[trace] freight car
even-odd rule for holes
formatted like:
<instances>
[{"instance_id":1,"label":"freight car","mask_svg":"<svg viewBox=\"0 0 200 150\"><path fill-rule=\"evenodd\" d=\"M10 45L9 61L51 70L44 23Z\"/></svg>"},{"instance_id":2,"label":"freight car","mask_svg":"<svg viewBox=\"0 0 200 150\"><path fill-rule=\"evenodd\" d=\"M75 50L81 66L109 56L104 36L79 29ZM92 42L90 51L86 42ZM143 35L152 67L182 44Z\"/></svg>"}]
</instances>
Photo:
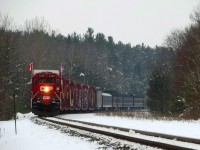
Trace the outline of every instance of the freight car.
<instances>
[{"instance_id":1,"label":"freight car","mask_svg":"<svg viewBox=\"0 0 200 150\"><path fill-rule=\"evenodd\" d=\"M114 92L110 92L102 93L101 91L97 91L97 109L102 109L107 110L114 109L112 110L127 109L125 110L134 109L143 109L145 108L145 104L144 97L139 95L129 94L121 94Z\"/></svg>"},{"instance_id":2,"label":"freight car","mask_svg":"<svg viewBox=\"0 0 200 150\"><path fill-rule=\"evenodd\" d=\"M105 93L100 92L102 91L97 91L95 87L87 85L76 83L72 81L62 78L58 70L33 70L32 82L32 86L31 90L32 92L31 101L31 105L32 111L35 115L44 116L53 116L57 115L62 111L90 111L100 109L125 109L144 108L144 102L142 98L140 99L131 95L124 95Z\"/></svg>"},{"instance_id":3,"label":"freight car","mask_svg":"<svg viewBox=\"0 0 200 150\"><path fill-rule=\"evenodd\" d=\"M95 87L87 85L84 85L67 80L63 78L59 75L59 71L55 70L35 70L33 71L32 82L32 87L31 91L32 91L31 103L32 111L35 115L44 116L52 116L56 115L60 113L60 111L69 110L94 110L96 107L96 91Z\"/></svg>"}]
</instances>

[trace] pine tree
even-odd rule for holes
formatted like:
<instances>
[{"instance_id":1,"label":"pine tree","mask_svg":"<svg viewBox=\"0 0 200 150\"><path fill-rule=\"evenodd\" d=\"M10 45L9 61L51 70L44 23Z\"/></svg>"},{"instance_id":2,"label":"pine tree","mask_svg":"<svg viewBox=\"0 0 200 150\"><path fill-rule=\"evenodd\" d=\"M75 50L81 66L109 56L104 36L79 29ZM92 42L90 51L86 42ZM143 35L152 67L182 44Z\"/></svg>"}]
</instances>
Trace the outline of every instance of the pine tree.
<instances>
[{"instance_id":1,"label":"pine tree","mask_svg":"<svg viewBox=\"0 0 200 150\"><path fill-rule=\"evenodd\" d=\"M149 108L151 111L155 111L163 113L166 113L169 109L170 93L170 89L169 78L162 73L161 69L157 69L153 71L152 74L151 78L149 80L149 89L147 91L147 95L148 99L147 100L147 104Z\"/></svg>"}]
</instances>

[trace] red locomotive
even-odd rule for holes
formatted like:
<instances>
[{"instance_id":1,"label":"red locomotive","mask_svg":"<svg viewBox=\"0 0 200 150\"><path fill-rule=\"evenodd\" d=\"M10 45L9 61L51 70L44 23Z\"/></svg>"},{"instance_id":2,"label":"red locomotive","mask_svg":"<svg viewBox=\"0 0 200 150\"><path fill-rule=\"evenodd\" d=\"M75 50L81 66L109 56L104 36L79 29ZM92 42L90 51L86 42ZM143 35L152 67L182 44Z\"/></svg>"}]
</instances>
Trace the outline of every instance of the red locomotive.
<instances>
[{"instance_id":1,"label":"red locomotive","mask_svg":"<svg viewBox=\"0 0 200 150\"><path fill-rule=\"evenodd\" d=\"M32 111L35 115L44 116L54 116L60 113L60 111L67 110L94 110L96 107L96 88L88 85L84 85L67 80L63 78L59 75L59 71L55 70L35 70L33 71L32 82L32 94L31 101Z\"/></svg>"}]
</instances>

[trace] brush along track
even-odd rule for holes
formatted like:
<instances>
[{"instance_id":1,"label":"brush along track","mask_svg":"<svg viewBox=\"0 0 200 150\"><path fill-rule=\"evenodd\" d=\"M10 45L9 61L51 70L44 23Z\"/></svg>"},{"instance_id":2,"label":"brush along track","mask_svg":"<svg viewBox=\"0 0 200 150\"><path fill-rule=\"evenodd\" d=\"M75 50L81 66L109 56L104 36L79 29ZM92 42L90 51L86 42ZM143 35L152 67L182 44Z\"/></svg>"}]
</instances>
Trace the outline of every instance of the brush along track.
<instances>
[{"instance_id":1,"label":"brush along track","mask_svg":"<svg viewBox=\"0 0 200 150\"><path fill-rule=\"evenodd\" d=\"M113 137L119 139L142 144L155 147L172 150L194 150L198 148L192 148L199 146L200 149L200 145L194 144L193 143L187 143L187 147L181 145L185 145L184 142L179 143L178 145L173 143L177 142L174 140L169 140L170 139L176 139L174 138L169 138L168 134L167 137L168 135L168 142L165 142L161 139L159 138L158 137L156 141L155 137L150 136L147 138L146 136L145 138L134 136L135 134L135 130L131 129L121 128L117 127L107 126L91 123L79 121L69 120L70 119L52 118L40 118L40 119L57 124L74 128L80 129L82 130L100 134ZM163 134L159 136L157 132L156 134L160 137L162 137ZM141 132L145 132L144 131L140 131L140 132L140 134L144 134ZM131 134L132 131L133 133L133 135L129 135ZM193 146L188 146L188 144L190 145L191 144ZM152 134L154 133L150 132L148 132ZM139 131L138 129L136 132ZM154 140L151 139L153 139L154 137Z\"/></svg>"}]
</instances>

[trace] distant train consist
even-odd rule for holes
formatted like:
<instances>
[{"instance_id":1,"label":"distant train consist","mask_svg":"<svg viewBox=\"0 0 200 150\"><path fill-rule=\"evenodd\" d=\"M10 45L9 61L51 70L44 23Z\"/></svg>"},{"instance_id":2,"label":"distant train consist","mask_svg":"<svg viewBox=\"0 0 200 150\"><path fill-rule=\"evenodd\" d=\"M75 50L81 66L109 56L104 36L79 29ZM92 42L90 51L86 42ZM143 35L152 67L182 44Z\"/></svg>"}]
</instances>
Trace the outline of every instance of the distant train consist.
<instances>
[{"instance_id":1,"label":"distant train consist","mask_svg":"<svg viewBox=\"0 0 200 150\"><path fill-rule=\"evenodd\" d=\"M53 116L57 115L62 111L68 110L71 111L88 111L104 109L125 109L140 108L140 109L144 108L144 99L141 97L135 97L132 95L120 95L116 94L112 95L109 93L103 93L92 86L76 83L72 81L62 78L58 70L33 70L32 82L32 86L31 90L32 94L31 99L31 105L32 111L35 115L44 116Z\"/></svg>"},{"instance_id":2,"label":"distant train consist","mask_svg":"<svg viewBox=\"0 0 200 150\"><path fill-rule=\"evenodd\" d=\"M107 110L112 109L116 110L121 109L128 109L126 110L133 109L143 109L145 108L145 104L144 97L140 96L138 96L131 94L120 94L111 92L101 93L101 91L97 91L97 109L102 109Z\"/></svg>"}]
</instances>

